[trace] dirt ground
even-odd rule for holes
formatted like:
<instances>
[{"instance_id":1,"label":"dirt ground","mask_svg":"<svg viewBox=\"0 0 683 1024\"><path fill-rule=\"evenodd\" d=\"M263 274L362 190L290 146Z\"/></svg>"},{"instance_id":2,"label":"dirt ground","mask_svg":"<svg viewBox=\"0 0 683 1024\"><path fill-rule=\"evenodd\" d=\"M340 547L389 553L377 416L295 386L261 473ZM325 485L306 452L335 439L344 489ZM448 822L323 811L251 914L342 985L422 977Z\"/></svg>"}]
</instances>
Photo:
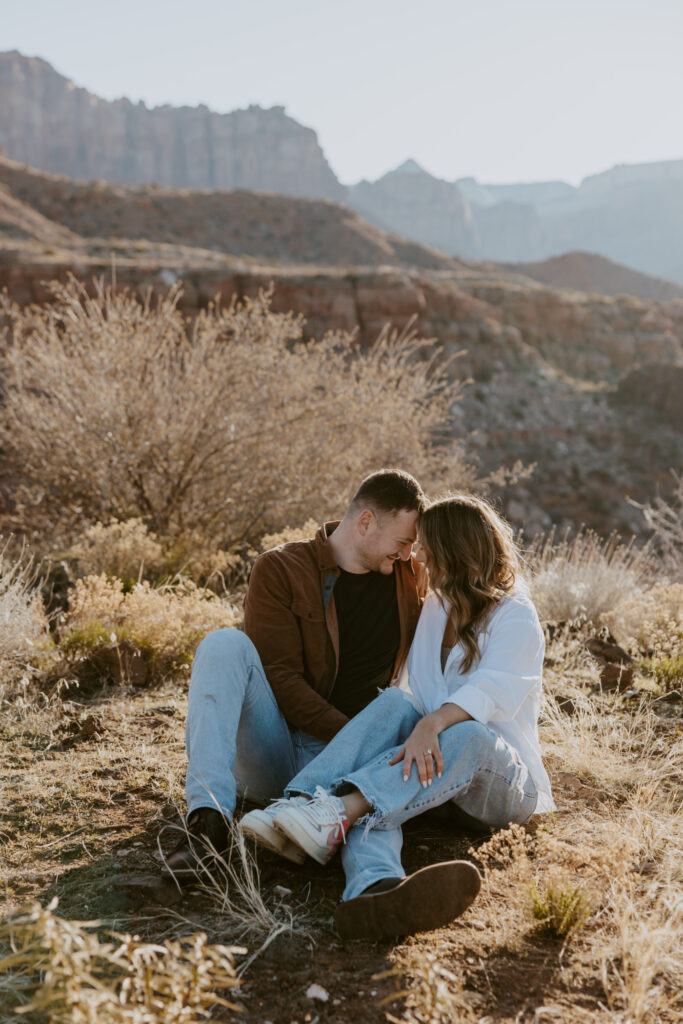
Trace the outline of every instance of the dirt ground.
<instances>
[{"instance_id":1,"label":"dirt ground","mask_svg":"<svg viewBox=\"0 0 683 1024\"><path fill-rule=\"evenodd\" d=\"M245 932L215 896L192 889L179 893L172 884L160 884L158 836L167 851L173 844L183 803L185 687L170 685L153 691L109 691L89 701L78 699L2 722L0 837L3 913L35 898L44 905L57 896L59 914L72 919L99 920L104 926L156 940L202 930L214 941L247 947L238 965L256 955L243 974L240 997L244 1011L227 1019L275 1024L384 1021L388 1019L477 1021L481 1024L595 1020L606 995L597 968L580 944L569 948L561 939L539 933L517 908L521 897L509 865L488 860L483 892L463 917L444 929L391 943L343 941L333 931L333 913L344 883L339 860L324 868L309 860L300 868L263 850L256 853L263 899L284 930L263 949L267 931ZM423 817L405 827L404 864L408 872L442 859L467 858L479 863L478 852L489 836L468 834L450 822ZM559 809L546 827L570 839L583 812L614 816L623 801L550 764ZM15 1020L16 996L5 989L0 1021ZM532 839L542 819L533 819L527 830ZM310 990L313 984L323 990L317 999Z\"/></svg>"}]
</instances>

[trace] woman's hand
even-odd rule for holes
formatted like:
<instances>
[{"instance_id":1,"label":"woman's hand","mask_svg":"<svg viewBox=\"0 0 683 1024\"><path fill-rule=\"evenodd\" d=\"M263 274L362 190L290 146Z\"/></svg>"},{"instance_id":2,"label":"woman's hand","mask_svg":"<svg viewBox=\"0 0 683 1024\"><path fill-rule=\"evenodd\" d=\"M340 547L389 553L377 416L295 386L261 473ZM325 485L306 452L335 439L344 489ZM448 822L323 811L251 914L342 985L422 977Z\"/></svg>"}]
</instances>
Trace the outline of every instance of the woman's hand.
<instances>
[{"instance_id":1,"label":"woman's hand","mask_svg":"<svg viewBox=\"0 0 683 1024\"><path fill-rule=\"evenodd\" d=\"M403 759L403 780L408 782L413 762L415 762L420 782L424 788L433 783L435 765L437 778L441 778L443 771L443 760L438 739L440 733L451 726L471 719L470 714L453 702L447 702L440 708L430 714L424 716L417 724L403 746L388 763L393 766Z\"/></svg>"},{"instance_id":2,"label":"woman's hand","mask_svg":"<svg viewBox=\"0 0 683 1024\"><path fill-rule=\"evenodd\" d=\"M417 724L403 746L389 762L391 766L403 760L403 780L407 781L410 775L413 761L415 763L420 781L423 787L431 785L433 780L435 765L437 777L440 778L443 771L443 762L438 739L440 730L434 715L426 715Z\"/></svg>"}]
</instances>

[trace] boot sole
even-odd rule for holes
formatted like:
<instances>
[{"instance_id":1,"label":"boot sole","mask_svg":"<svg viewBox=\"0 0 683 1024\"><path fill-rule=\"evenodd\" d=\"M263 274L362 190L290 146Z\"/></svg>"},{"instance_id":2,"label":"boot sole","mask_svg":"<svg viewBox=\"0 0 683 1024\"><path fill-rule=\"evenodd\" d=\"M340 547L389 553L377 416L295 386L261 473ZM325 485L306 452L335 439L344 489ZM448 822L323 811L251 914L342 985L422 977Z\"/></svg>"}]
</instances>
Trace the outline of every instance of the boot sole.
<instances>
[{"instance_id":1,"label":"boot sole","mask_svg":"<svg viewBox=\"0 0 683 1024\"><path fill-rule=\"evenodd\" d=\"M340 904L335 915L335 928L341 937L376 940L428 931L445 926L464 912L476 898L481 886L481 878L475 866L466 861L451 861L428 866L403 879L395 888L386 892L356 898Z\"/></svg>"},{"instance_id":2,"label":"boot sole","mask_svg":"<svg viewBox=\"0 0 683 1024\"><path fill-rule=\"evenodd\" d=\"M306 857L305 852L282 835L267 822L255 817L248 821L244 819L240 823L240 827L244 835L266 848L292 862L301 865L305 863Z\"/></svg>"}]
</instances>

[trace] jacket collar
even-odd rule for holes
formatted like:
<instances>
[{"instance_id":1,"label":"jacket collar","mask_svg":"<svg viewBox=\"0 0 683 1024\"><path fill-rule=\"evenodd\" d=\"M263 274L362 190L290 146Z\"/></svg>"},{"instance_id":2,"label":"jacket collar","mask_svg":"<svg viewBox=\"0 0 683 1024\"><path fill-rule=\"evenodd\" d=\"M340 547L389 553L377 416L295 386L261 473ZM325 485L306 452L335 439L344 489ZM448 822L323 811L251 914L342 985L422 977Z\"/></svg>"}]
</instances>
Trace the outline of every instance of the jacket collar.
<instances>
[{"instance_id":1,"label":"jacket collar","mask_svg":"<svg viewBox=\"0 0 683 1024\"><path fill-rule=\"evenodd\" d=\"M321 572L328 572L332 570L339 570L329 541L329 537L339 524L340 521L331 521L323 523L316 533L314 540L314 546L318 567Z\"/></svg>"}]
</instances>

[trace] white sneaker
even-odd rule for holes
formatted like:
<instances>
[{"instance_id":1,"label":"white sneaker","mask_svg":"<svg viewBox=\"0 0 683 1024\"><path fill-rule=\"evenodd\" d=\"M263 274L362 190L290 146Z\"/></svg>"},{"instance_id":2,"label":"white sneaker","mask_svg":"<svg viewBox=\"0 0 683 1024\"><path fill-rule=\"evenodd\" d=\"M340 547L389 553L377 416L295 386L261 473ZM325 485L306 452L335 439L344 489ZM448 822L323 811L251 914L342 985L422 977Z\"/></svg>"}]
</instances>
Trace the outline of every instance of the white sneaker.
<instances>
[{"instance_id":1,"label":"white sneaker","mask_svg":"<svg viewBox=\"0 0 683 1024\"><path fill-rule=\"evenodd\" d=\"M274 825L287 839L296 844L320 864L326 864L345 840L350 825L341 800L318 787L312 799L298 798L281 803L273 818Z\"/></svg>"},{"instance_id":2,"label":"white sneaker","mask_svg":"<svg viewBox=\"0 0 683 1024\"><path fill-rule=\"evenodd\" d=\"M270 850L297 864L303 864L306 859L305 851L299 846L292 842L281 832L274 827L274 817L284 804L308 803L308 797L295 797L290 800L277 800L266 808L250 811L240 819L239 825L244 835Z\"/></svg>"}]
</instances>

